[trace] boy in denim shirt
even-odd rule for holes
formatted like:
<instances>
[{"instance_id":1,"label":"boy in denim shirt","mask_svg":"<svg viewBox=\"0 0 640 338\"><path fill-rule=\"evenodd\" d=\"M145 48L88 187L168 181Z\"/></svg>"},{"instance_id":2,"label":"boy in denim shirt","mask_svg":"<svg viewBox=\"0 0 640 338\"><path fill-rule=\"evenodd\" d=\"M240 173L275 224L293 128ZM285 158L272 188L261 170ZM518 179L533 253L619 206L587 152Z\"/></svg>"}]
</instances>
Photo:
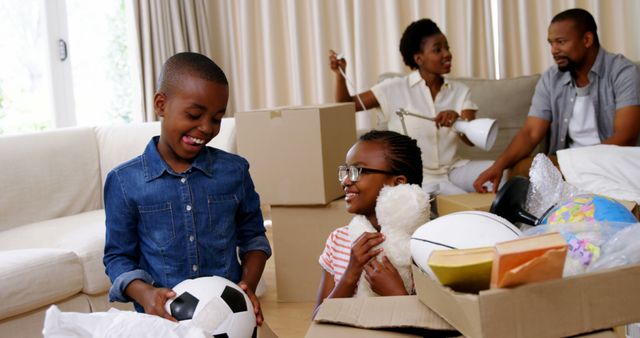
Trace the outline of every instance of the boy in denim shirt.
<instances>
[{"instance_id":1,"label":"boy in denim shirt","mask_svg":"<svg viewBox=\"0 0 640 338\"><path fill-rule=\"evenodd\" d=\"M259 200L248 170L249 162L238 156L205 145L219 133L228 100L228 82L222 70L210 58L194 53L180 53L169 58L163 66L154 100L155 113L162 118L161 135L152 138L142 155L120 165L110 172L105 183L106 237L104 260L106 271L113 284L109 292L110 301L133 302L137 310L174 320L164 309L165 302L176 295L170 288L185 279L214 275L224 277L239 284L248 294L253 303L258 323L263 323L259 303L253 292L257 285L271 251L264 229Z\"/></svg>"}]
</instances>

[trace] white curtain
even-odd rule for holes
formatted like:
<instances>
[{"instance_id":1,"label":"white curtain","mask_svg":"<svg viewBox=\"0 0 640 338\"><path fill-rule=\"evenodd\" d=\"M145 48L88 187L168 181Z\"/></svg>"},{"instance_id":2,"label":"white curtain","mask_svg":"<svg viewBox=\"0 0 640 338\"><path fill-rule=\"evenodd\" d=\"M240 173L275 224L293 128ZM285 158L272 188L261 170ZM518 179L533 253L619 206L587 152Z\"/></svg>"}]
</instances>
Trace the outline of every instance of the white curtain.
<instances>
[{"instance_id":1,"label":"white curtain","mask_svg":"<svg viewBox=\"0 0 640 338\"><path fill-rule=\"evenodd\" d=\"M488 1L462 0L438 0L434 1L412 0L214 0L209 2L208 18L211 29L212 58L226 71L231 84L231 96L228 111L232 112L291 105L324 103L334 101L335 74L328 68L328 56L330 48L343 53L348 62L347 73L356 86L350 90L360 92L368 89L378 81L379 74L387 72L407 72L398 49L401 34L409 23L421 18L432 18L447 36L453 52L452 76L467 76L486 77L491 76L492 47L488 30L490 26Z\"/></svg>"},{"instance_id":2,"label":"white curtain","mask_svg":"<svg viewBox=\"0 0 640 338\"><path fill-rule=\"evenodd\" d=\"M500 47L500 73L503 78L539 73L547 69L553 62L547 40L548 26L554 15L564 10L577 7L586 9L593 15L598 26L598 33L601 45L610 52L620 53L634 61L640 60L640 45L637 40L640 33L640 21L638 17L640 10L640 1L634 0L499 0L499 17Z\"/></svg>"},{"instance_id":3,"label":"white curtain","mask_svg":"<svg viewBox=\"0 0 640 338\"><path fill-rule=\"evenodd\" d=\"M138 0L136 4L147 120L154 119L151 102L160 65L173 53L187 50L205 53L223 68L230 82L229 116L235 112L281 106L334 102L335 75L328 68L328 49L343 52L348 62L347 73L354 83L352 93L366 90L376 83L380 74L388 72L407 72L398 49L401 34L409 23L421 18L432 18L447 36L453 53L452 76L494 78L498 72L501 78L540 73L552 64L547 38L547 29L552 16L567 8L583 7L593 14L598 24L601 44L610 51L624 54L632 60L640 60L640 44L636 43L640 32L640 21L635 17L640 11L640 1L633 0L292 0ZM497 63L494 55L493 32L497 33ZM358 124L367 122L360 116ZM493 18L498 25L494 31Z\"/></svg>"},{"instance_id":4,"label":"white curtain","mask_svg":"<svg viewBox=\"0 0 640 338\"><path fill-rule=\"evenodd\" d=\"M153 108L153 97L155 92L157 80L162 66L166 59L178 52L190 51L210 54L211 50L209 34L212 28L208 24L207 11L207 0L137 0L132 3L138 42L137 50L140 62L140 79L142 91L142 121L157 121Z\"/></svg>"}]
</instances>

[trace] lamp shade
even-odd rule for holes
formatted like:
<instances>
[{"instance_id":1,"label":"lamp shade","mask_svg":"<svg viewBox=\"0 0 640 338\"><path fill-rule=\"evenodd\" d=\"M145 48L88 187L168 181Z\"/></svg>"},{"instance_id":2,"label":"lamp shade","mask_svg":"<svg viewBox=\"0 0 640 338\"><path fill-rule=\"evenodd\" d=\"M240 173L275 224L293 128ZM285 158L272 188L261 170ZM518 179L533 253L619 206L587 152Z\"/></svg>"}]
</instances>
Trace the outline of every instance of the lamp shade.
<instances>
[{"instance_id":1,"label":"lamp shade","mask_svg":"<svg viewBox=\"0 0 640 338\"><path fill-rule=\"evenodd\" d=\"M480 118L469 121L458 120L453 124L453 128L457 131L462 133L476 146L486 151L490 150L493 146L496 140L498 131L498 127L495 119L485 118Z\"/></svg>"}]
</instances>

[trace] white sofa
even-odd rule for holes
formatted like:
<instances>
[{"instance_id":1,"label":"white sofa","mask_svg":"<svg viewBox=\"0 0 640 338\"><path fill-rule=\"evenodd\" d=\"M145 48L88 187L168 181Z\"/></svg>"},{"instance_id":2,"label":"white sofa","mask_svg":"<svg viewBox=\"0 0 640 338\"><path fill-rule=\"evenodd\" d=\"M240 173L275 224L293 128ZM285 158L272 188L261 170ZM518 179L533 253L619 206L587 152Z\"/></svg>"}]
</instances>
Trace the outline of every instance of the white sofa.
<instances>
[{"instance_id":1,"label":"white sofa","mask_svg":"<svg viewBox=\"0 0 640 338\"><path fill-rule=\"evenodd\" d=\"M40 337L45 310L52 304L56 304L64 311L92 312L105 310L114 305L108 303L107 294L110 285L102 262L105 232L105 218L102 201L103 185L107 173L115 166L142 153L150 138L160 132L160 122L122 125L71 128L21 135L0 137L0 152L2 159L0 170L0 295L0 337ZM235 137L235 119L224 118L221 133L208 144L231 152L236 152ZM120 307L131 309L130 303Z\"/></svg>"}]
</instances>

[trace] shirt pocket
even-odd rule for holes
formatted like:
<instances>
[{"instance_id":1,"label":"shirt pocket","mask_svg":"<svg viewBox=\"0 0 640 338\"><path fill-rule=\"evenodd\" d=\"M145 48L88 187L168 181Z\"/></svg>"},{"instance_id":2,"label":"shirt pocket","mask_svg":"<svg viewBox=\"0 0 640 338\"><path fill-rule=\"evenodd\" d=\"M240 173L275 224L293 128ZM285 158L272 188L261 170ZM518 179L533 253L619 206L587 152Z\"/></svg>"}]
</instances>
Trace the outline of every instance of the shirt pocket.
<instances>
[{"instance_id":1,"label":"shirt pocket","mask_svg":"<svg viewBox=\"0 0 640 338\"><path fill-rule=\"evenodd\" d=\"M175 239L176 236L171 203L166 201L165 203L153 205L139 205L138 209L141 216L141 220L145 234L159 247L163 247L165 246Z\"/></svg>"},{"instance_id":2,"label":"shirt pocket","mask_svg":"<svg viewBox=\"0 0 640 338\"><path fill-rule=\"evenodd\" d=\"M208 198L209 225L210 231L217 235L223 236L229 236L235 233L235 218L238 205L238 199L233 193L228 195L209 195Z\"/></svg>"}]
</instances>

